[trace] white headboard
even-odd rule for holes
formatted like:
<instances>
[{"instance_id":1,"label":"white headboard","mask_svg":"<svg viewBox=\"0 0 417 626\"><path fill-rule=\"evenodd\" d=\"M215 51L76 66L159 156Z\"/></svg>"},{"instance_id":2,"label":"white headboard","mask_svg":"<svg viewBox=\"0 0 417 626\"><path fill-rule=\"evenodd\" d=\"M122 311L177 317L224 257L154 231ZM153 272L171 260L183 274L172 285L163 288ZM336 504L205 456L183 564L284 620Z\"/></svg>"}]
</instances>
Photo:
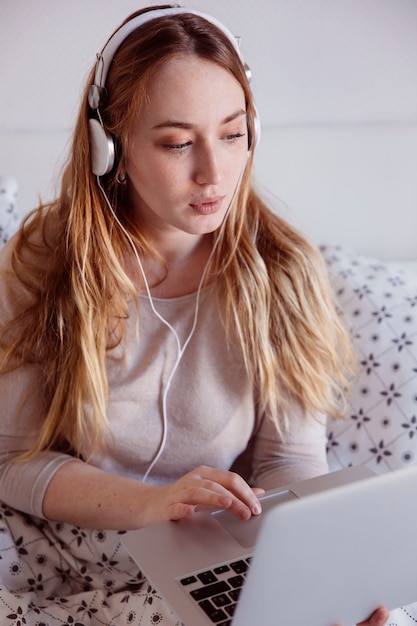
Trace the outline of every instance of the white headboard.
<instances>
[{"instance_id":1,"label":"white headboard","mask_svg":"<svg viewBox=\"0 0 417 626\"><path fill-rule=\"evenodd\" d=\"M212 13L242 38L242 50L253 71L255 94L264 130L256 158L256 176L278 209L317 242L338 242L386 259L417 258L415 239L417 204L417 6L416 0L257 0L249 3L238 0L194 0L187 5ZM101 0L74 0L70 3L53 0L39 0L34 4L21 0L2 4L0 51L3 60L0 111L0 174L15 176L19 183L19 203L22 216L36 204L39 195L48 200L52 195L69 138L84 80L107 36L130 12L153 2L129 0L108 3Z\"/></svg>"}]
</instances>

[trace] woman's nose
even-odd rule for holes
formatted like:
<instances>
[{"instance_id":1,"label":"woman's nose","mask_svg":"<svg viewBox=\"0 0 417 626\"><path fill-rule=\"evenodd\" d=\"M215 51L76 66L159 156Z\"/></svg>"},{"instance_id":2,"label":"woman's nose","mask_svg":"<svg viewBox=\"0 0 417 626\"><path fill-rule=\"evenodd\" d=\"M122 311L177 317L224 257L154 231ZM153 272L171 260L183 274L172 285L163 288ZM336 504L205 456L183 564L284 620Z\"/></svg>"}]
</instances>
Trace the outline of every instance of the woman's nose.
<instances>
[{"instance_id":1,"label":"woman's nose","mask_svg":"<svg viewBox=\"0 0 417 626\"><path fill-rule=\"evenodd\" d=\"M195 176L196 182L201 185L211 185L218 184L221 179L220 169L217 155L213 146L209 145L204 145L199 149L196 163Z\"/></svg>"}]
</instances>

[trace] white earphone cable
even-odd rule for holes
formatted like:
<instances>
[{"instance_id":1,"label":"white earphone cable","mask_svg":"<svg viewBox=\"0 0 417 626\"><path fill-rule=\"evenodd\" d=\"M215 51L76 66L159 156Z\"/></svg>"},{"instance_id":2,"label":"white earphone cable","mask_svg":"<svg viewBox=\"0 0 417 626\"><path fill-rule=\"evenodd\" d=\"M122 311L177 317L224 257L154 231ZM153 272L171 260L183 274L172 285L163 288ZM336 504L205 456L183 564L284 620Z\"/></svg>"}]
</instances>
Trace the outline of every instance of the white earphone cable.
<instances>
[{"instance_id":1,"label":"white earphone cable","mask_svg":"<svg viewBox=\"0 0 417 626\"><path fill-rule=\"evenodd\" d=\"M182 346L178 335L175 329L158 311L155 306L140 256L134 243L130 235L118 217L110 202L101 182L100 176L97 176L97 184L110 211L114 219L126 237L135 257L143 279L147 296L153 313L171 332L176 340L177 348L177 356L173 367L165 384L162 397L162 437L157 450L153 458L142 479L144 483L160 458L163 452L166 443L168 431L168 421L167 398L172 380L179 366L185 351L193 336L197 325L201 293L202 289L210 264L221 238L226 222L228 216L235 200L246 166L250 152L248 152L246 158L243 168L236 185L217 236L201 276L196 295L196 299L193 323L190 331Z\"/></svg>"}]
</instances>

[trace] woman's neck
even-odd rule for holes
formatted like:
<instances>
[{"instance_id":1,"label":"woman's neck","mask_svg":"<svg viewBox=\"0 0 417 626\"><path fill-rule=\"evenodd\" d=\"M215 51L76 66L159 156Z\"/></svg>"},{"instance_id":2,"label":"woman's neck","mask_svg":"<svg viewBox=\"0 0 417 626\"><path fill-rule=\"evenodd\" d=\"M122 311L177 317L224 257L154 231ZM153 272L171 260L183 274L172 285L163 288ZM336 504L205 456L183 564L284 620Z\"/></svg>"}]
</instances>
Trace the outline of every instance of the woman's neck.
<instances>
[{"instance_id":1,"label":"woman's neck","mask_svg":"<svg viewBox=\"0 0 417 626\"><path fill-rule=\"evenodd\" d=\"M161 257L162 261L153 257L148 257L141 260L152 297L172 298L190 294L197 291L212 249L212 237L208 235L200 238L184 238L180 246L167 243L155 246ZM143 286L143 278L133 256L128 264L128 272L133 281Z\"/></svg>"}]
</instances>

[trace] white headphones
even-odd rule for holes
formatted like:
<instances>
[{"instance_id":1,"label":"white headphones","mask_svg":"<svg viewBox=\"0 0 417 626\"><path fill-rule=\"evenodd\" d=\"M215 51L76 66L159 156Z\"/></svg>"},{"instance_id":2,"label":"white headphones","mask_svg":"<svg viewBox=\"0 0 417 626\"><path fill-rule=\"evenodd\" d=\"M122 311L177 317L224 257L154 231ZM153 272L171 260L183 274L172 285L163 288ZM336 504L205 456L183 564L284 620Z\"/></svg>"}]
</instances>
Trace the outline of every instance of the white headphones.
<instances>
[{"instance_id":1,"label":"white headphones","mask_svg":"<svg viewBox=\"0 0 417 626\"><path fill-rule=\"evenodd\" d=\"M99 109L101 96L104 89L107 75L114 55L121 44L134 30L150 21L161 17L178 15L187 13L201 17L214 25L222 31L232 43L244 66L250 83L251 73L249 68L245 63L236 39L228 29L216 19L208 15L192 9L184 8L167 8L165 9L155 9L139 15L123 25L114 33L101 52L97 54L97 59L94 82L89 89L88 100L90 108L96 113L97 117L89 117L89 134L91 154L91 165L93 173L99 177L110 173L113 168L115 159L115 149L112 136L106 130L102 122ZM258 144L260 137L260 120L255 107L254 126L248 149L252 150L254 146Z\"/></svg>"}]
</instances>

